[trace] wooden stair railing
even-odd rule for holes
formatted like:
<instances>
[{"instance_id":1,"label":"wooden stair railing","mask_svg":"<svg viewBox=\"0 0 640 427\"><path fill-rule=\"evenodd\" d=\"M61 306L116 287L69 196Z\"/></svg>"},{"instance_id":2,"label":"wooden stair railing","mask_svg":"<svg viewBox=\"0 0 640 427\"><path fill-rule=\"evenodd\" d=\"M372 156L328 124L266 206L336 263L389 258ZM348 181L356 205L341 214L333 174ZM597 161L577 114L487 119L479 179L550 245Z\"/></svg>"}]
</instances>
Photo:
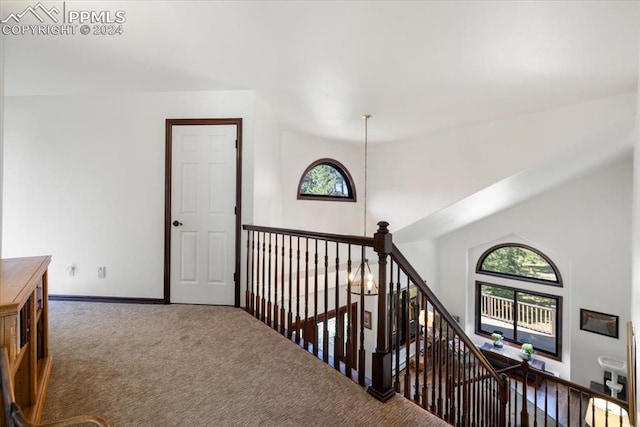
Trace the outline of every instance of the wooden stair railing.
<instances>
[{"instance_id":1,"label":"wooden stair railing","mask_svg":"<svg viewBox=\"0 0 640 427\"><path fill-rule=\"evenodd\" d=\"M246 284L245 305L249 313L314 354L351 377L354 370L361 385L369 384L364 374L371 370L369 393L385 402L399 392L447 421L466 420L493 426L504 426L508 382L486 360L392 242L387 222L380 222L374 237L351 236L249 225L242 226L247 232ZM377 298L351 292L352 274L363 261L371 261L373 270L377 261ZM442 364L428 374L423 371L423 378L408 376L410 360L422 351L421 346L439 350L434 353ZM429 310L437 320L437 334L418 339L408 331L416 329L418 314L422 309ZM349 309L333 320L335 327L329 332L328 314L353 305L358 307L355 317ZM366 335L368 342L375 341L375 349L369 358L364 344ZM461 383L476 384L464 390L456 385ZM400 387L400 366L404 373L404 387ZM449 345L458 352L458 357L446 349ZM408 295L415 291L413 301L419 301L414 305ZM466 367L461 354L468 354ZM436 380L431 387L425 379Z\"/></svg>"},{"instance_id":2,"label":"wooden stair railing","mask_svg":"<svg viewBox=\"0 0 640 427\"><path fill-rule=\"evenodd\" d=\"M0 388L2 395L0 410L2 417L0 421L0 425L8 427L65 427L80 426L89 424L101 427L109 427L108 422L99 416L91 415L85 415L77 416L49 423L35 424L29 421L15 401L12 381L12 377L9 373L10 369L8 354L5 347L0 347Z\"/></svg>"},{"instance_id":3,"label":"wooden stair railing","mask_svg":"<svg viewBox=\"0 0 640 427\"><path fill-rule=\"evenodd\" d=\"M247 232L246 284L245 305L247 312L351 378L356 374L358 382L379 400L385 401L400 394L453 425L502 427L507 426L548 425L583 426L590 398L598 398L627 410L633 406L543 372L534 370L525 362L502 372L495 369L392 241L387 222L380 222L373 238L248 225L242 226ZM373 261L371 266L374 271L377 253L377 298L351 293L352 273L364 260ZM370 356L364 344L366 338L369 343L375 342L375 349ZM532 375L539 380L529 383L528 378ZM370 380L364 377L370 368Z\"/></svg>"},{"instance_id":4,"label":"wooden stair railing","mask_svg":"<svg viewBox=\"0 0 640 427\"><path fill-rule=\"evenodd\" d=\"M453 425L472 425L505 426L507 417L508 381L505 375L499 374L480 351L398 248L391 243L388 261L390 311L387 333L391 341L389 347L393 349L393 386L396 391ZM381 221L379 232L384 232L388 224Z\"/></svg>"},{"instance_id":5,"label":"wooden stair railing","mask_svg":"<svg viewBox=\"0 0 640 427\"><path fill-rule=\"evenodd\" d=\"M603 393L563 379L544 371L532 367L525 360L520 363L498 371L502 374L506 374L509 378L509 391L510 397L507 408L509 413L508 422L514 425L544 425L551 422L566 426L582 426L585 422L589 425L598 427L603 422L610 427L626 426L630 425L624 419L630 419L630 401L624 401ZM598 399L608 404L608 411L597 414L594 406L589 404L590 399ZM543 416L549 418L545 420L539 419Z\"/></svg>"}]
</instances>

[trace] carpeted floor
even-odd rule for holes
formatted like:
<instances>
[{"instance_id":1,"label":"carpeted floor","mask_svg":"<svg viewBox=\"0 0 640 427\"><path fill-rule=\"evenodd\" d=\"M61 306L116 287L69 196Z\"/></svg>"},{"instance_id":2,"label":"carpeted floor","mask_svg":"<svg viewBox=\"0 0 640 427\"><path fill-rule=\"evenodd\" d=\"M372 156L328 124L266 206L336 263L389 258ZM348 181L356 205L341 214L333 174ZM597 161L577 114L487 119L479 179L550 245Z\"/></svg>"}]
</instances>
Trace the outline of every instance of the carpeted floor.
<instances>
[{"instance_id":1,"label":"carpeted floor","mask_svg":"<svg viewBox=\"0 0 640 427\"><path fill-rule=\"evenodd\" d=\"M361 387L241 310L230 307L116 304L52 301L50 305L50 351L54 364L43 416L43 422L83 414L96 414L104 417L114 426L331 426L444 426L448 425L399 396L384 404L375 400Z\"/></svg>"}]
</instances>

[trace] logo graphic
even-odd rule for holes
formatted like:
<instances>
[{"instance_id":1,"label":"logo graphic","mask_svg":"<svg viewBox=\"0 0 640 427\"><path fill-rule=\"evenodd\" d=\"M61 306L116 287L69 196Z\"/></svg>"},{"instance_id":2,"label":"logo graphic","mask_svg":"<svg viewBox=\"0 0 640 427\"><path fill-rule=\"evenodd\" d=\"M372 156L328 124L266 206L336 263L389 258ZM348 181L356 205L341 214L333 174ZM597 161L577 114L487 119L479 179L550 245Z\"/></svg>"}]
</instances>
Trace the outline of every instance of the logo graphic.
<instances>
[{"instance_id":1,"label":"logo graphic","mask_svg":"<svg viewBox=\"0 0 640 427\"><path fill-rule=\"evenodd\" d=\"M66 1L57 1L53 7L50 1L43 0L28 6L20 12L15 11L6 16L0 16L0 33L5 36L72 36L78 34L84 36L115 36L123 34L126 20L126 10L94 9L76 9L74 3L69 2L69 8Z\"/></svg>"},{"instance_id":2,"label":"logo graphic","mask_svg":"<svg viewBox=\"0 0 640 427\"><path fill-rule=\"evenodd\" d=\"M24 11L20 13L12 13L8 15L5 19L0 21L0 23L5 24L12 20L16 23L20 23L20 21L23 17L29 13L33 15L42 23L46 22L45 21L41 14L48 16L54 23L58 23L58 19L52 13L59 14L59 10L55 6L48 10L40 1L34 7L30 6L24 9Z\"/></svg>"}]
</instances>

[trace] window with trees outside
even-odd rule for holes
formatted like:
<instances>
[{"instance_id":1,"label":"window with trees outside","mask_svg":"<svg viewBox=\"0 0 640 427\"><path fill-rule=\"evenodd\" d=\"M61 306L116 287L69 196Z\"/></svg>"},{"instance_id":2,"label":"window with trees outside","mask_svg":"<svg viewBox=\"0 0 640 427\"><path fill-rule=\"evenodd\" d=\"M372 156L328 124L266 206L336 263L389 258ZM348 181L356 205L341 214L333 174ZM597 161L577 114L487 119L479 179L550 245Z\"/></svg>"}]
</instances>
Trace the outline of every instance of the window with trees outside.
<instances>
[{"instance_id":1,"label":"window with trees outside","mask_svg":"<svg viewBox=\"0 0 640 427\"><path fill-rule=\"evenodd\" d=\"M530 290L531 286L525 282L556 286L562 286L561 277L556 267L547 256L531 247L518 244L504 244L490 248L480 257L476 269L477 277L481 280L476 280L476 333L488 336L496 332L502 334L505 341L518 345L529 343L533 344L535 351L559 360L561 353L562 296ZM490 276L483 280L481 275L503 277L509 279L509 285L490 283Z\"/></svg>"},{"instance_id":2,"label":"window with trees outside","mask_svg":"<svg viewBox=\"0 0 640 427\"><path fill-rule=\"evenodd\" d=\"M303 174L298 187L298 199L323 200L349 201L356 202L355 188L351 176L345 167L334 159L320 159L310 165Z\"/></svg>"}]
</instances>

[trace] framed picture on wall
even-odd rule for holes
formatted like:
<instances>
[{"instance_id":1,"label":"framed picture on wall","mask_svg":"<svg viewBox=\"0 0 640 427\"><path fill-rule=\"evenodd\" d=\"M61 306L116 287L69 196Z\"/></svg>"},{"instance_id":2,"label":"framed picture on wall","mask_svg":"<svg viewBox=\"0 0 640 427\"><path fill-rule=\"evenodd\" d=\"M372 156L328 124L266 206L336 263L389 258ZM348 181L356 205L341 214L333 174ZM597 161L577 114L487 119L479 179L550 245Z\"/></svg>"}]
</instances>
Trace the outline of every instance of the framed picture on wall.
<instances>
[{"instance_id":1,"label":"framed picture on wall","mask_svg":"<svg viewBox=\"0 0 640 427\"><path fill-rule=\"evenodd\" d=\"M584 309L580 309L580 329L598 334L607 336L618 339L619 337L619 316L597 312L595 311Z\"/></svg>"},{"instance_id":2,"label":"framed picture on wall","mask_svg":"<svg viewBox=\"0 0 640 427\"><path fill-rule=\"evenodd\" d=\"M365 310L364 313L364 321L363 323L365 328L370 329L372 329L371 318L371 312Z\"/></svg>"}]
</instances>

